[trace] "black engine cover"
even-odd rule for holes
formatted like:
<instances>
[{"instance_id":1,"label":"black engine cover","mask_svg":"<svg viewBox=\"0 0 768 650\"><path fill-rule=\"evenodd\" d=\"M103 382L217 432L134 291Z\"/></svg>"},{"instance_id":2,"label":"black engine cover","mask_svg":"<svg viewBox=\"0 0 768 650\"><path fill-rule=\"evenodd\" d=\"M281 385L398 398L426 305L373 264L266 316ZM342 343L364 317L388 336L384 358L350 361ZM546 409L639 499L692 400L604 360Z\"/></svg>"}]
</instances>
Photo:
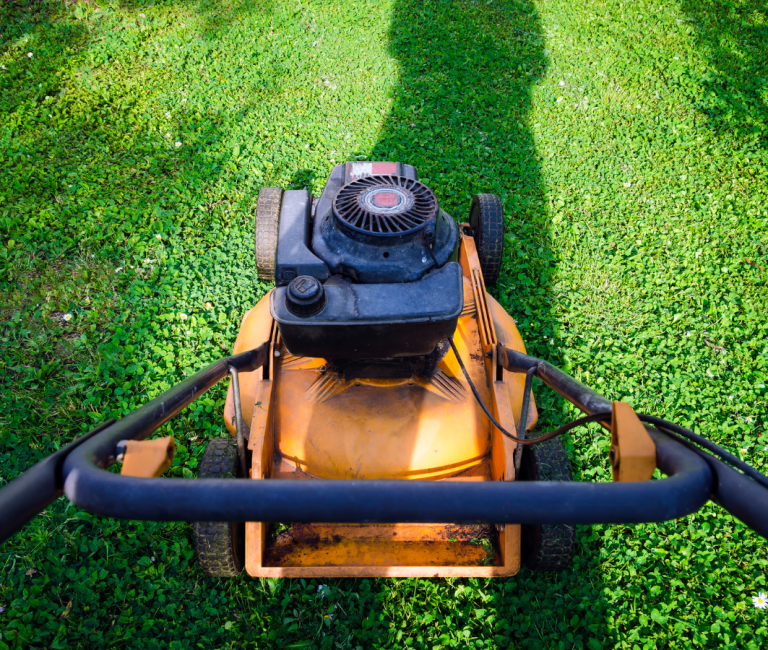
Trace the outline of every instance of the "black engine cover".
<instances>
[{"instance_id":1,"label":"black engine cover","mask_svg":"<svg viewBox=\"0 0 768 650\"><path fill-rule=\"evenodd\" d=\"M366 369L372 361L432 354L439 342L453 335L463 304L463 284L461 266L452 260L457 246L459 228L450 216L440 209L432 190L418 181L415 168L399 163L353 162L335 167L313 212L313 200L307 191L285 191L281 208L276 257L276 287L271 296L271 311L288 350L294 355L326 358L330 360L366 360Z\"/></svg>"}]
</instances>

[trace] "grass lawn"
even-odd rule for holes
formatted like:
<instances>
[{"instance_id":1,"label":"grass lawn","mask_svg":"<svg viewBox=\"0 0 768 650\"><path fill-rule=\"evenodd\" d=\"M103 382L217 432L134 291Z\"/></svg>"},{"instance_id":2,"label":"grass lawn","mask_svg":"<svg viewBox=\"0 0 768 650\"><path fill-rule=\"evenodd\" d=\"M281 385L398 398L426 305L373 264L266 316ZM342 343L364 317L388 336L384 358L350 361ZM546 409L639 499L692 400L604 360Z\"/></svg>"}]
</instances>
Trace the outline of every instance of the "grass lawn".
<instances>
[{"instance_id":1,"label":"grass lawn","mask_svg":"<svg viewBox=\"0 0 768 650\"><path fill-rule=\"evenodd\" d=\"M0 485L107 417L119 417L231 349L241 317L270 287L255 275L251 210L261 186L320 189L333 164L352 159L395 159L414 164L450 214L464 219L474 192L499 193L507 216L505 262L495 295L517 320L530 351L643 412L691 426L766 471L768 346L768 8L759 0L582 0L476 0L288 1L3 0L0 14ZM714 505L680 521L652 525L580 527L573 569L557 575L522 571L509 580L210 580L195 567L190 525L125 522L92 517L61 499L0 549L0 648L590 648L764 648L768 642L768 611L753 608L751 597L768 589L767 543ZM166 426L180 444L171 474L192 477L207 440L224 435L222 386ZM608 438L592 426L574 432L566 442L577 479L609 481ZM542 431L565 422L575 414L537 385Z\"/></svg>"}]
</instances>

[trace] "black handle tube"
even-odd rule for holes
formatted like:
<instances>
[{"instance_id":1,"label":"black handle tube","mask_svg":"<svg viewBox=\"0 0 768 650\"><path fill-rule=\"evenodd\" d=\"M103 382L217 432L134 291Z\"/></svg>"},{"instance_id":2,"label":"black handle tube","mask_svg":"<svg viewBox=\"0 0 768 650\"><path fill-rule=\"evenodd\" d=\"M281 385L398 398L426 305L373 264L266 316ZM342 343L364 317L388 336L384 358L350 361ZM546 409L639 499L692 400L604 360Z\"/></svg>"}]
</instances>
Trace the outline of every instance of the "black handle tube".
<instances>
[{"instance_id":1,"label":"black handle tube","mask_svg":"<svg viewBox=\"0 0 768 650\"><path fill-rule=\"evenodd\" d=\"M58 497L63 494L63 485L62 468L65 458L79 445L112 425L116 421L112 419L95 428L31 467L0 490L0 545L8 539Z\"/></svg>"},{"instance_id":2,"label":"black handle tube","mask_svg":"<svg viewBox=\"0 0 768 650\"><path fill-rule=\"evenodd\" d=\"M720 505L732 515L754 530L764 538L768 540L768 490L752 479L741 473L715 458L710 456L712 461L710 465L715 477L713 493L713 500Z\"/></svg>"},{"instance_id":3,"label":"black handle tube","mask_svg":"<svg viewBox=\"0 0 768 650\"><path fill-rule=\"evenodd\" d=\"M511 372L526 372L532 368L536 368L536 376L548 386L588 415L612 410L612 403L606 398L556 367L544 361L505 347L499 343L497 350L498 363ZM610 427L610 423L602 423L606 426Z\"/></svg>"},{"instance_id":4,"label":"black handle tube","mask_svg":"<svg viewBox=\"0 0 768 650\"><path fill-rule=\"evenodd\" d=\"M65 466L65 493L72 502L95 514L128 519L176 521L411 522L426 523L455 522L524 523L636 523L677 518L698 510L711 494L711 473L705 461L679 443L653 431L657 449L657 463L670 477L659 481L632 483L501 482L462 483L447 481L368 480L271 481L204 479L199 480L131 478L108 473L97 467L108 447L100 440L91 440L68 457Z\"/></svg>"},{"instance_id":5,"label":"black handle tube","mask_svg":"<svg viewBox=\"0 0 768 650\"><path fill-rule=\"evenodd\" d=\"M712 500L763 537L768 540L768 489L748 476L741 473L721 460L706 451L694 447L690 442L683 440L682 444L696 453L708 463L714 476Z\"/></svg>"},{"instance_id":6,"label":"black handle tube","mask_svg":"<svg viewBox=\"0 0 768 650\"><path fill-rule=\"evenodd\" d=\"M217 361L117 422L109 420L33 466L0 490L0 543L5 541L64 492L65 465L72 452L87 441L98 444L99 467L106 467L113 462L116 445L120 440L145 438L223 378L231 366L243 371L251 371L264 364L269 353L269 343L265 342L259 347L247 352Z\"/></svg>"},{"instance_id":7,"label":"black handle tube","mask_svg":"<svg viewBox=\"0 0 768 650\"><path fill-rule=\"evenodd\" d=\"M643 483L497 482L468 483L392 480L281 481L152 479L118 476L101 470L112 462L117 441L146 436L225 374L228 360L222 361L142 407L72 453L64 462L65 492L72 502L96 514L121 518L166 521L269 521L374 522L605 523L661 521L686 515L702 506L711 493L711 473L707 463L682 445L651 430L657 445L657 464L670 478ZM611 404L595 393L592 402L604 409ZM264 361L268 347L253 359L253 365Z\"/></svg>"},{"instance_id":8,"label":"black handle tube","mask_svg":"<svg viewBox=\"0 0 768 650\"><path fill-rule=\"evenodd\" d=\"M269 353L269 343L265 342L257 348L234 356L225 358L215 362L124 417L106 430L96 439L92 441L89 448L94 447L93 453L100 467L106 467L113 463L117 443L123 440L139 440L144 439L228 375L230 366L242 371L251 371L263 365ZM65 461L65 475L67 465Z\"/></svg>"},{"instance_id":9,"label":"black handle tube","mask_svg":"<svg viewBox=\"0 0 768 650\"><path fill-rule=\"evenodd\" d=\"M686 443L686 448L707 462L713 475L712 493L711 498L732 515L743 522L768 540L768 489L707 452ZM612 409L610 402L590 388L548 363L513 350L500 345L497 354L500 364L508 370L514 372L525 372L532 368L536 368L536 374L542 381L583 411L589 414ZM655 429L645 426L656 442L658 434L654 436ZM608 427L610 423L600 423ZM657 459L657 465L663 470Z\"/></svg>"}]
</instances>

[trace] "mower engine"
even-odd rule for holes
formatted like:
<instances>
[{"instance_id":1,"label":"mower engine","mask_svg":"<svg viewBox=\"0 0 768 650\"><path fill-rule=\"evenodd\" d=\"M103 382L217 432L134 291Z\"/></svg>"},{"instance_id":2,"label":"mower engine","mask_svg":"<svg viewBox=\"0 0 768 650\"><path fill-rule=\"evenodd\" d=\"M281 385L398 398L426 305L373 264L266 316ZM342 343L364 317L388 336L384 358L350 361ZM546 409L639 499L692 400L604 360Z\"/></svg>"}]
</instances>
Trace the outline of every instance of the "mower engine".
<instances>
[{"instance_id":1,"label":"mower engine","mask_svg":"<svg viewBox=\"0 0 768 650\"><path fill-rule=\"evenodd\" d=\"M283 192L275 247L271 240L262 243L276 251L273 269L277 287L270 297L271 312L287 349L292 355L324 358L348 378L409 378L416 369L434 368L438 356L445 353L448 347L438 345L454 332L464 302L461 266L454 260L458 236L455 220L440 209L433 191L418 181L415 168L397 163L353 163L336 166L318 201L313 201L307 190ZM274 228L260 230L269 238L274 238Z\"/></svg>"}]
</instances>

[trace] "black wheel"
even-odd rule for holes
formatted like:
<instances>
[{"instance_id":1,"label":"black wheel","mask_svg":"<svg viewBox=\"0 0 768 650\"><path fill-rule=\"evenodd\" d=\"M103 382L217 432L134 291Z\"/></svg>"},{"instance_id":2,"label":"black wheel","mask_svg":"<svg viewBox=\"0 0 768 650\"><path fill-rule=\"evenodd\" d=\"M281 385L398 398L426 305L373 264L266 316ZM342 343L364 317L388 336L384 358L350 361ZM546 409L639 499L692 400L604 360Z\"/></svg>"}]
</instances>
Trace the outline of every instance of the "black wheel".
<instances>
[{"instance_id":1,"label":"black wheel","mask_svg":"<svg viewBox=\"0 0 768 650\"><path fill-rule=\"evenodd\" d=\"M486 286L491 286L496 283L501 267L503 251L504 229L504 223L503 210L500 198L496 195L490 194L478 194L473 197L470 212L469 222L472 230Z\"/></svg>"},{"instance_id":2,"label":"black wheel","mask_svg":"<svg viewBox=\"0 0 768 650\"><path fill-rule=\"evenodd\" d=\"M212 577L235 577L243 570L245 552L244 543L245 528L243 523L212 522L196 522L193 526L193 540L199 566L205 575ZM237 478L239 463L236 440L232 438L215 438L209 442L198 467L198 478Z\"/></svg>"},{"instance_id":3,"label":"black wheel","mask_svg":"<svg viewBox=\"0 0 768 650\"><path fill-rule=\"evenodd\" d=\"M574 553L575 545L575 529L573 525L558 524L556 525L524 525L521 532L522 552L523 560L529 568L539 571L562 571L569 567ZM569 459L562 442L559 438L554 438L539 444L527 445L523 448L521 467L521 479L527 481L572 481L572 476Z\"/></svg>"},{"instance_id":4,"label":"black wheel","mask_svg":"<svg viewBox=\"0 0 768 650\"><path fill-rule=\"evenodd\" d=\"M275 277L276 253L280 212L283 191L279 188L267 187L260 190L257 201L255 223L255 257L258 275L259 279L265 281L273 281Z\"/></svg>"}]
</instances>

